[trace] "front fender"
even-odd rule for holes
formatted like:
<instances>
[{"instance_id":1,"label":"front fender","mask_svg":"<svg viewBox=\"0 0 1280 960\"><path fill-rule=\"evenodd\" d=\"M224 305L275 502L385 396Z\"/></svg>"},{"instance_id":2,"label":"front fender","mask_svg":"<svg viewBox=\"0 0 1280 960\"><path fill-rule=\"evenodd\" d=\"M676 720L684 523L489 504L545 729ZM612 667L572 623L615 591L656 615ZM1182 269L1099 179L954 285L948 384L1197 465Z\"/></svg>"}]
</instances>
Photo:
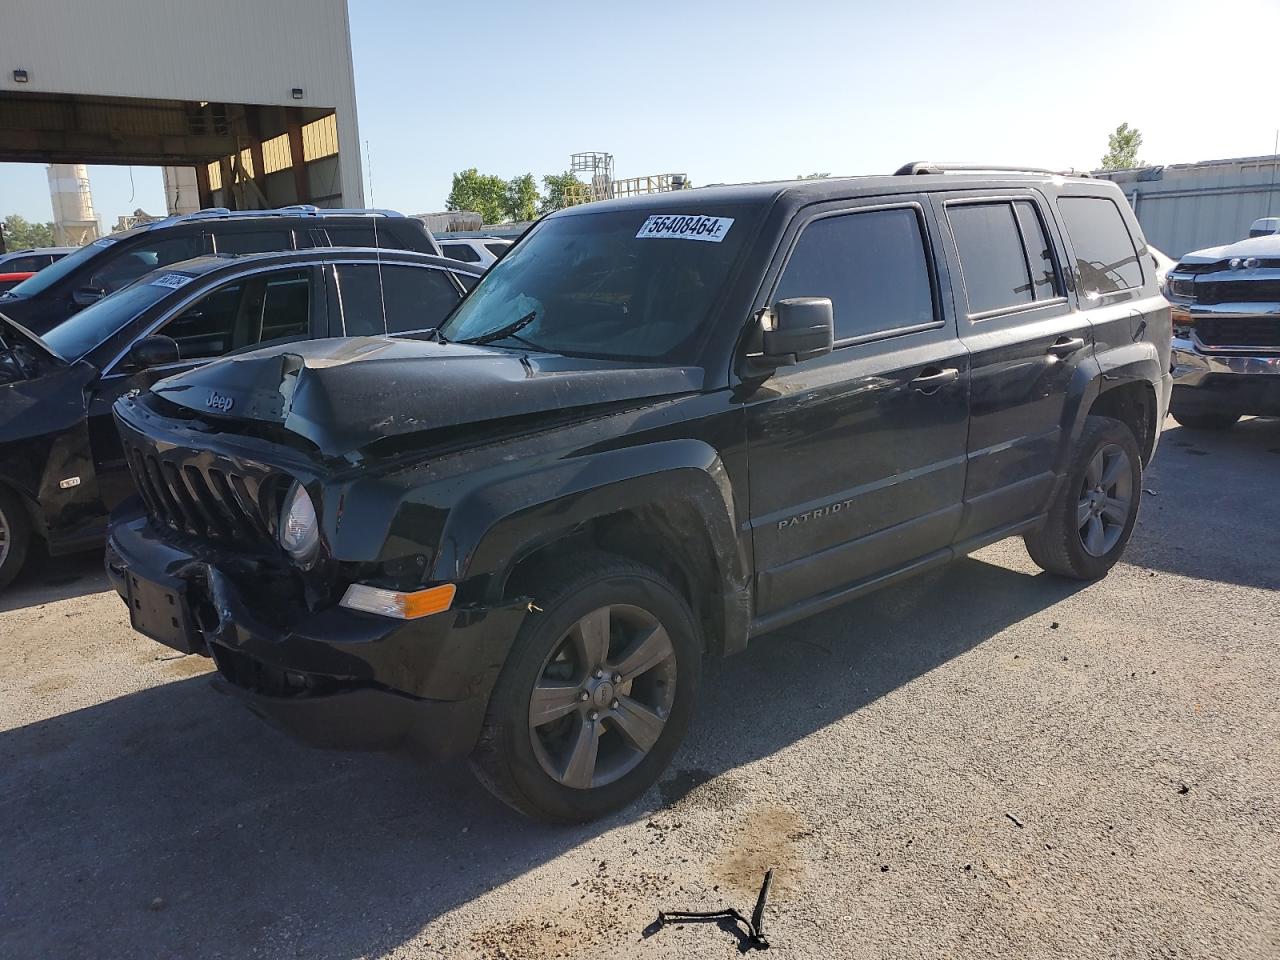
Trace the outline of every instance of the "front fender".
<instances>
[{"instance_id":1,"label":"front fender","mask_svg":"<svg viewBox=\"0 0 1280 960\"><path fill-rule=\"evenodd\" d=\"M709 540L726 606L726 643L736 650L738 637L745 639L749 561L736 534L738 527L730 478L715 448L695 439L675 439L636 446L602 451L547 463L519 476L503 478L468 493L450 510L434 566L434 580L458 582L489 574L489 601L494 601L512 566L540 547L563 537L582 523L604 516L651 505L677 502L693 507Z\"/></svg>"},{"instance_id":2,"label":"front fender","mask_svg":"<svg viewBox=\"0 0 1280 960\"><path fill-rule=\"evenodd\" d=\"M1156 426L1157 432L1164 415L1161 385L1163 372L1160 355L1155 345L1146 340L1108 348L1096 353L1092 363L1080 365L1071 383L1066 411L1070 428L1063 433L1068 438L1062 456L1066 457L1083 430L1088 416L1098 398L1116 388L1134 383L1142 383L1150 388L1156 405ZM1065 463L1064 458L1059 465L1059 474Z\"/></svg>"}]
</instances>

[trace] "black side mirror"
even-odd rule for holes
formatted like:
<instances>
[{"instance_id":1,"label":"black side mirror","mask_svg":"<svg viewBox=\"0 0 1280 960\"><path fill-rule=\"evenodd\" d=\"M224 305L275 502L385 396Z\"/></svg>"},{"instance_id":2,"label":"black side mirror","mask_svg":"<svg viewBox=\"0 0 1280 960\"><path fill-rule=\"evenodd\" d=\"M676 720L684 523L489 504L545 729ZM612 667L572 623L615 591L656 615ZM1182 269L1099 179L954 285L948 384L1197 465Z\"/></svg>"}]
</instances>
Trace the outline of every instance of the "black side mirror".
<instances>
[{"instance_id":1,"label":"black side mirror","mask_svg":"<svg viewBox=\"0 0 1280 960\"><path fill-rule=\"evenodd\" d=\"M168 336L160 335L152 335L134 343L129 352L129 358L133 367L139 370L180 362L180 351L177 342Z\"/></svg>"},{"instance_id":2,"label":"black side mirror","mask_svg":"<svg viewBox=\"0 0 1280 960\"><path fill-rule=\"evenodd\" d=\"M74 290L72 296L73 302L79 306L87 306L100 300L106 295L106 291L100 287L88 286L83 286Z\"/></svg>"},{"instance_id":3,"label":"black side mirror","mask_svg":"<svg viewBox=\"0 0 1280 960\"><path fill-rule=\"evenodd\" d=\"M762 315L762 361L769 366L793 365L828 353L833 349L834 333L833 305L830 299L823 297L801 297L781 300Z\"/></svg>"}]
</instances>

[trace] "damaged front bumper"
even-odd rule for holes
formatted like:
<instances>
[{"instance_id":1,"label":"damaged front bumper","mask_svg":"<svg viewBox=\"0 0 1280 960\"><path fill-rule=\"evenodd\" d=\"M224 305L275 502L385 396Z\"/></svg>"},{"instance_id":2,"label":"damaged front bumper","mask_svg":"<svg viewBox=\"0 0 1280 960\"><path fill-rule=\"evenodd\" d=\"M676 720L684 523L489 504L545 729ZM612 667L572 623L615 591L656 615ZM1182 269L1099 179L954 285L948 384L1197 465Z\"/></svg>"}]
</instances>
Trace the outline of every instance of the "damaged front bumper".
<instances>
[{"instance_id":1,"label":"damaged front bumper","mask_svg":"<svg viewBox=\"0 0 1280 960\"><path fill-rule=\"evenodd\" d=\"M108 543L105 567L139 630L181 652L211 656L218 669L221 689L240 696L252 711L311 745L351 749L411 745L438 759L467 755L476 742L492 687L528 605L522 600L495 607L462 607L418 620L402 621L332 606L314 611L261 586L269 571L254 571L253 561L207 544L179 543L157 533L144 516L115 518Z\"/></svg>"}]
</instances>

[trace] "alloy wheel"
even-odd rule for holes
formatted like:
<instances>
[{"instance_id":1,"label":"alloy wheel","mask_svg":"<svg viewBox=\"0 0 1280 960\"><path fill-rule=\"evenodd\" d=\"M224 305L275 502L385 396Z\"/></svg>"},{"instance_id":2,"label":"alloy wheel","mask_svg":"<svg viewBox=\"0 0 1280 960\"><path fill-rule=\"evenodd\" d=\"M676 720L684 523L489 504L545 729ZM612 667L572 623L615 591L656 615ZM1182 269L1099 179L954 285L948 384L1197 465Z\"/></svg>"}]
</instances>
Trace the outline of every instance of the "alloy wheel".
<instances>
[{"instance_id":1,"label":"alloy wheel","mask_svg":"<svg viewBox=\"0 0 1280 960\"><path fill-rule=\"evenodd\" d=\"M1081 487L1077 513L1078 532L1085 551L1093 556L1100 557L1112 550L1119 541L1127 524L1134 494L1131 463L1128 454L1120 445L1112 443L1100 447L1088 464Z\"/></svg>"},{"instance_id":2,"label":"alloy wheel","mask_svg":"<svg viewBox=\"0 0 1280 960\"><path fill-rule=\"evenodd\" d=\"M579 619L558 641L541 668L530 697L529 730L535 757L545 773L566 787L586 790L614 782L637 767L658 741L666 725L676 693L676 654L671 638L657 618L643 608L618 604L598 608Z\"/></svg>"},{"instance_id":3,"label":"alloy wheel","mask_svg":"<svg viewBox=\"0 0 1280 960\"><path fill-rule=\"evenodd\" d=\"M12 537L8 520L3 509L0 509L0 567L2 567L7 559L11 547Z\"/></svg>"}]
</instances>

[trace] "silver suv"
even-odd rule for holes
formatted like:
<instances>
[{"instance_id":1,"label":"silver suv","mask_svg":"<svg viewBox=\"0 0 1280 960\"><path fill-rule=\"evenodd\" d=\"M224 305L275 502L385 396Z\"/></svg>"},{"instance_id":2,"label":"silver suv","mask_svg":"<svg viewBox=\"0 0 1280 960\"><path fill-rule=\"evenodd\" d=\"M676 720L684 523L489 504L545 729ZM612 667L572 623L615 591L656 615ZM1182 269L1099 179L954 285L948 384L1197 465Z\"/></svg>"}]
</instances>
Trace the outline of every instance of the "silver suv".
<instances>
[{"instance_id":1,"label":"silver suv","mask_svg":"<svg viewBox=\"0 0 1280 960\"><path fill-rule=\"evenodd\" d=\"M1263 235L1187 254L1168 275L1166 294L1172 305L1174 333L1172 358L1174 379L1171 415L1185 427L1210 429L1231 427L1242 415L1280 416L1280 235Z\"/></svg>"}]
</instances>

